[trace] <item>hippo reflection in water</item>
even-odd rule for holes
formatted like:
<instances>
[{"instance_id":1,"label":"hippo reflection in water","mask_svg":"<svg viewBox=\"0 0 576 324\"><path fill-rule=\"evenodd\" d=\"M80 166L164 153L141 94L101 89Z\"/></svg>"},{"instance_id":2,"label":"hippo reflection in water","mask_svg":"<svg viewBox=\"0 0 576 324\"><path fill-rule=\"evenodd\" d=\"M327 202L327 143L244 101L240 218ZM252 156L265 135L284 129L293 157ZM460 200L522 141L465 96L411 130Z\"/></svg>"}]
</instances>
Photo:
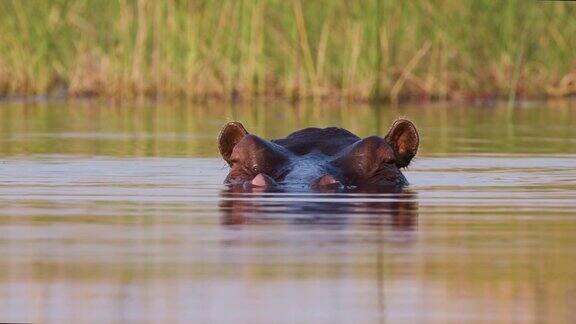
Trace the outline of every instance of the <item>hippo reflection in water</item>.
<instances>
[{"instance_id":1,"label":"hippo reflection in water","mask_svg":"<svg viewBox=\"0 0 576 324\"><path fill-rule=\"evenodd\" d=\"M264 188L258 187L252 188L252 192L248 197L242 187L230 187L221 192L220 208L222 225L235 227L245 225L275 225L284 224L309 226L327 228L341 228L351 226L358 226L381 227L396 231L412 231L416 229L418 213L418 203L416 193L409 190L398 189L394 193L386 189L384 194L378 187L371 190L325 189L321 194L315 193L293 195L290 191L280 189L271 194L263 194ZM354 195L341 194L350 192Z\"/></svg>"},{"instance_id":2,"label":"hippo reflection in water","mask_svg":"<svg viewBox=\"0 0 576 324\"><path fill-rule=\"evenodd\" d=\"M256 187L270 189L277 188L304 187L318 190L337 188L364 188L368 187L387 188L400 188L408 184L400 169L408 166L418 149L419 141L418 133L413 123L404 119L394 121L386 137L372 136L362 139L345 129L332 127L322 129L318 128L308 128L297 131L282 139L266 140L249 133L240 122L231 122L225 125L219 136L219 151L231 168L224 182L230 186L248 189Z\"/></svg>"}]
</instances>

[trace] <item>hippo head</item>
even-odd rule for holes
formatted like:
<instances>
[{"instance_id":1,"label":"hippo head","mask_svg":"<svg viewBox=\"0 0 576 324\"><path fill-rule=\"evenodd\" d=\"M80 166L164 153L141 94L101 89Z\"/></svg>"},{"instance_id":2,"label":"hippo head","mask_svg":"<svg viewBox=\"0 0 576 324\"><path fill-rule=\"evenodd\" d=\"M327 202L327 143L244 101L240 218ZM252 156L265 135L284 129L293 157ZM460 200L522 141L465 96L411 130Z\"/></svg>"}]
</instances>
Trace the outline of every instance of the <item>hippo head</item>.
<instances>
[{"instance_id":1,"label":"hippo head","mask_svg":"<svg viewBox=\"0 0 576 324\"><path fill-rule=\"evenodd\" d=\"M344 129L332 127L322 129L318 128L307 128L293 133L285 138L273 140L266 140L249 133L240 122L231 122L225 125L219 136L219 151L231 169L224 183L232 186L273 188L281 186L293 186L313 188L400 187L407 185L407 181L400 170L408 165L417 152L419 143L418 133L413 123L404 119L396 120L385 137L371 136L363 139Z\"/></svg>"}]
</instances>

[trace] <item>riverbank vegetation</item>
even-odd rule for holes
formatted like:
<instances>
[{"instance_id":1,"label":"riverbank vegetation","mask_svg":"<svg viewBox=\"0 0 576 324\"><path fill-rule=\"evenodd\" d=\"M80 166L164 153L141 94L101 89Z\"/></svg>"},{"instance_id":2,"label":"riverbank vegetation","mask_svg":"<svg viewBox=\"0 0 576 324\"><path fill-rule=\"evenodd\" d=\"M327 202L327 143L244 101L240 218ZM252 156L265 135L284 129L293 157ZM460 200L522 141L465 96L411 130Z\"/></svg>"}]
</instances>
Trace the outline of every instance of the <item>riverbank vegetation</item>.
<instances>
[{"instance_id":1,"label":"riverbank vegetation","mask_svg":"<svg viewBox=\"0 0 576 324\"><path fill-rule=\"evenodd\" d=\"M263 96L301 98L358 100L482 100L496 98L535 98L568 96L576 93L576 5L569 2L534 1L443 1L323 0L311 1L245 0L231 1L73 0L9 0L0 2L0 96L41 95L97 96L124 99L140 97L249 99Z\"/></svg>"}]
</instances>

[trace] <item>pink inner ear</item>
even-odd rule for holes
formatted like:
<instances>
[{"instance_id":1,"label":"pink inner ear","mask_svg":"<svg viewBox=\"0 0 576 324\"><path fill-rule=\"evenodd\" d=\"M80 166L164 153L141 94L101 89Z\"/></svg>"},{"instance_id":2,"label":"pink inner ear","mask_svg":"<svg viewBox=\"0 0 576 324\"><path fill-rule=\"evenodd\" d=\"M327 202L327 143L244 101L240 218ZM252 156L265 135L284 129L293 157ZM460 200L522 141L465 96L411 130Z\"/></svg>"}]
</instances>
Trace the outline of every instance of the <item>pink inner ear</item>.
<instances>
[{"instance_id":1,"label":"pink inner ear","mask_svg":"<svg viewBox=\"0 0 576 324\"><path fill-rule=\"evenodd\" d=\"M218 146L220 153L226 162L230 165L230 157L232 153L233 149L248 133L242 124L238 122L230 122L224 126L218 138Z\"/></svg>"},{"instance_id":2,"label":"pink inner ear","mask_svg":"<svg viewBox=\"0 0 576 324\"><path fill-rule=\"evenodd\" d=\"M398 167L406 167L417 152L419 144L419 135L413 123L407 120L397 120L393 125L386 137L386 139L392 146L395 150Z\"/></svg>"},{"instance_id":3,"label":"pink inner ear","mask_svg":"<svg viewBox=\"0 0 576 324\"><path fill-rule=\"evenodd\" d=\"M400 137L397 142L399 155L400 154L404 154L417 150L417 146L418 146L417 142L417 138L415 138L413 133L411 132L404 132Z\"/></svg>"}]
</instances>

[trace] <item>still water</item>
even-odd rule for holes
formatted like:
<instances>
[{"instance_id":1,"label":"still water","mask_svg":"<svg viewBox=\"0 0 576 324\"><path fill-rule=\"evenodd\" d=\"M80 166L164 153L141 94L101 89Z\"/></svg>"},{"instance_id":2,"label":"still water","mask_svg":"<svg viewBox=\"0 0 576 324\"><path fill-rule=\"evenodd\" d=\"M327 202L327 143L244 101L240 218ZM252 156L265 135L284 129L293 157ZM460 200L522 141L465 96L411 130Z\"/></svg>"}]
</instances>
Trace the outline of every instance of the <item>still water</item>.
<instances>
[{"instance_id":1,"label":"still water","mask_svg":"<svg viewBox=\"0 0 576 324\"><path fill-rule=\"evenodd\" d=\"M358 106L335 107L293 106L281 103L263 103L250 106L217 105L152 105L117 106L96 102L42 104L3 103L0 107L0 322L72 322L295 323L405 323L540 322L563 323L576 322L576 109L568 104L514 109L470 107L406 107L395 109ZM228 120L241 120L250 131L271 139L306 126L342 126L362 136L385 133L394 118L402 116L413 120L420 129L421 151L405 174L412 185L400 193L233 193L220 184L228 171L224 162L218 158L215 140L220 127Z\"/></svg>"}]
</instances>

